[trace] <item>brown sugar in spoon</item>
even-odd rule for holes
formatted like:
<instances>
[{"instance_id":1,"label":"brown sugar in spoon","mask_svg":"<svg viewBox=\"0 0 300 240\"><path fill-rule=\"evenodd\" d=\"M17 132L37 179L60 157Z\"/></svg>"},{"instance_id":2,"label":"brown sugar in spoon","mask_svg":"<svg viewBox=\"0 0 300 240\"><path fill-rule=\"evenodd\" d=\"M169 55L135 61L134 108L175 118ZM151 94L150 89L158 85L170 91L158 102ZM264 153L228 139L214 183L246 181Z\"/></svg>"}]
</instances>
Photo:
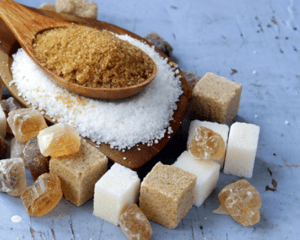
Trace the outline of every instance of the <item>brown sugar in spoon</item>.
<instances>
[{"instance_id":1,"label":"brown sugar in spoon","mask_svg":"<svg viewBox=\"0 0 300 240\"><path fill-rule=\"evenodd\" d=\"M116 99L125 98L137 94L142 90L155 78L157 71L156 65L152 60L154 68L150 77L141 83L133 86L122 88L97 88L83 87L83 86L65 81L64 79L41 65L39 61L36 57L33 48L33 42L37 34L45 30L62 27L72 27L76 26L80 27L81 25L54 19L36 13L11 0L0 0L0 17L5 23L14 35L22 47L31 58L50 78L55 83L71 92L88 97L102 99Z\"/></svg>"}]
</instances>

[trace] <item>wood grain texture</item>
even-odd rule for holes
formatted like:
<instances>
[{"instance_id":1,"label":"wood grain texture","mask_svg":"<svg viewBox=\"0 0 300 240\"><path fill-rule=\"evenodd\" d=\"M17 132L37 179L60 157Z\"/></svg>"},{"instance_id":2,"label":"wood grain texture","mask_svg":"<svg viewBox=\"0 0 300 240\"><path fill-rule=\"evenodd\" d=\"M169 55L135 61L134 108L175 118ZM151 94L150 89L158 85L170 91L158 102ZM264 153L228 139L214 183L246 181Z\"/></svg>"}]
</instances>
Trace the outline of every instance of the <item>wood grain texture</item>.
<instances>
[{"instance_id":1,"label":"wood grain texture","mask_svg":"<svg viewBox=\"0 0 300 240\"><path fill-rule=\"evenodd\" d=\"M177 105L177 110L175 111L173 116L174 120L170 122L173 132L168 139L167 135L157 143L150 147L144 144L139 144L140 151L135 147L125 152L122 152L115 149L111 149L109 145L105 144L100 145L100 151L107 155L111 161L119 163L134 170L138 169L160 152L175 134L179 128L186 112L188 104L188 95L189 97L188 88L185 79L182 73L180 72L183 92ZM12 75L10 69L12 61L12 55L20 46L16 40L2 21L0 21L0 40L2 43L0 46L0 58L3 60L0 64L0 75L4 83L12 95L21 103L26 107L30 107L22 97L18 95L18 89L13 85L9 85L12 80ZM132 37L141 41L148 42L146 43L151 46L153 45L144 39L126 30L110 24L96 20L79 18L66 14L60 14L44 10L41 10L30 8L31 10L52 18L71 22L70 21L99 29L100 30L105 29L118 34L127 34ZM162 52L156 48L156 51L165 58L169 58L169 63L175 63ZM55 123L47 116L45 116L49 124ZM126 157L126 161L122 158Z\"/></svg>"}]
</instances>

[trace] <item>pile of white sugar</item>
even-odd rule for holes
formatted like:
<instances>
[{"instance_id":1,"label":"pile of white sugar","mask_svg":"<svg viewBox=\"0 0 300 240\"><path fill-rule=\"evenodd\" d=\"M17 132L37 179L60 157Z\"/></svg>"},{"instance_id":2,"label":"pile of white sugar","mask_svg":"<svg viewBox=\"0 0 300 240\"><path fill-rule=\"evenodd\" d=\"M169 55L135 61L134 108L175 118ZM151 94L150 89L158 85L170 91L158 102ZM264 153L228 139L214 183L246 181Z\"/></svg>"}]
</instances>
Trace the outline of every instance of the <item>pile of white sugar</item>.
<instances>
[{"instance_id":1,"label":"pile of white sugar","mask_svg":"<svg viewBox=\"0 0 300 240\"><path fill-rule=\"evenodd\" d=\"M79 96L71 93L52 82L27 55L23 49L19 49L17 53L12 56L14 60L12 66L13 80L10 84L15 84L21 96L30 104L34 107L44 112L54 120L58 122L69 123L76 129L82 137L87 137L97 144L105 143L110 144L111 147L121 149L130 148L141 142L150 145L169 133L165 130L169 127L173 114L177 107L176 103L182 93L181 85L179 77L174 77L174 68L170 67L165 59L155 52L154 47L150 47L146 44L132 38L127 35L122 35L118 37L129 42L138 47L148 54L157 65L157 74L155 79L139 94L129 98L120 100L97 100Z\"/></svg>"}]
</instances>

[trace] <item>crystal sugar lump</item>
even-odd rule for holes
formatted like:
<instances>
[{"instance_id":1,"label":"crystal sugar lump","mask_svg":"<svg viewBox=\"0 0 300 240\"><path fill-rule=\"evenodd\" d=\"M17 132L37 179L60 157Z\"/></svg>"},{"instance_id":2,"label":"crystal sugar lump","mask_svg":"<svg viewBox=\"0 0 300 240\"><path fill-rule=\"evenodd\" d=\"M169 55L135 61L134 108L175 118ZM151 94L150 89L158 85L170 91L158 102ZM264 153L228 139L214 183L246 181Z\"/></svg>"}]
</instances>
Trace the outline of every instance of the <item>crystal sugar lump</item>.
<instances>
[{"instance_id":1,"label":"crystal sugar lump","mask_svg":"<svg viewBox=\"0 0 300 240\"><path fill-rule=\"evenodd\" d=\"M11 111L22 108L21 104L18 103L15 98L11 97L7 98L9 99L1 100L0 103L4 112L6 116L6 118L8 117L8 113ZM6 132L10 133L11 135L12 133L12 131L8 123L6 127Z\"/></svg>"},{"instance_id":2,"label":"crystal sugar lump","mask_svg":"<svg viewBox=\"0 0 300 240\"><path fill-rule=\"evenodd\" d=\"M118 225L120 216L125 212L128 207L137 202L138 198L140 184L140 180L136 172L117 163L115 163L104 175L95 185L94 206L93 214L98 217L103 219L115 225Z\"/></svg>"},{"instance_id":3,"label":"crystal sugar lump","mask_svg":"<svg viewBox=\"0 0 300 240\"><path fill-rule=\"evenodd\" d=\"M224 155L225 151L225 143L221 135L215 132L210 129L203 126L197 126L195 134L188 146L188 149L191 154L195 157L202 160L219 159Z\"/></svg>"},{"instance_id":4,"label":"crystal sugar lump","mask_svg":"<svg viewBox=\"0 0 300 240\"><path fill-rule=\"evenodd\" d=\"M144 38L155 46L160 50L166 54L166 55L171 56L173 49L171 45L164 39L156 33L155 32L151 32L151 33L145 36Z\"/></svg>"},{"instance_id":5,"label":"crystal sugar lump","mask_svg":"<svg viewBox=\"0 0 300 240\"><path fill-rule=\"evenodd\" d=\"M108 158L96 148L90 144L83 140L82 140L80 148L78 152L73 154L59 157L52 157L50 161L50 173L55 173L60 178L61 182L62 190L65 198L74 204L79 206L93 197L94 193L94 188L96 183L102 176L107 170Z\"/></svg>"},{"instance_id":6,"label":"crystal sugar lump","mask_svg":"<svg viewBox=\"0 0 300 240\"><path fill-rule=\"evenodd\" d=\"M242 85L225 78L216 75L208 72L195 86L192 93L191 110L190 117L215 122L229 125L238 112L242 88Z\"/></svg>"},{"instance_id":7,"label":"crystal sugar lump","mask_svg":"<svg viewBox=\"0 0 300 240\"><path fill-rule=\"evenodd\" d=\"M5 192L13 196L20 196L27 187L27 183L25 170L25 166L23 160L20 158L12 158L10 159L1 160L0 163L0 192Z\"/></svg>"},{"instance_id":8,"label":"crystal sugar lump","mask_svg":"<svg viewBox=\"0 0 300 240\"><path fill-rule=\"evenodd\" d=\"M252 176L257 149L260 129L258 125L243 123L236 122L231 126L229 134L228 145L225 160L224 173L229 174L235 175L241 177L251 178Z\"/></svg>"},{"instance_id":9,"label":"crystal sugar lump","mask_svg":"<svg viewBox=\"0 0 300 240\"><path fill-rule=\"evenodd\" d=\"M30 108L23 108L15 110L9 112L8 116L7 121L11 129L17 140L22 141L22 142L27 141L31 138L38 135L41 130L47 128L47 125L45 120L43 116L40 111Z\"/></svg>"},{"instance_id":10,"label":"crystal sugar lump","mask_svg":"<svg viewBox=\"0 0 300 240\"><path fill-rule=\"evenodd\" d=\"M71 154L78 152L80 147L80 137L77 131L73 127L68 124L58 123L41 131L38 136L38 142L41 152L45 156L57 157Z\"/></svg>"},{"instance_id":11,"label":"crystal sugar lump","mask_svg":"<svg viewBox=\"0 0 300 240\"><path fill-rule=\"evenodd\" d=\"M196 120L192 120L194 121L191 121L188 134L187 146L189 146L190 143L196 134L197 132L197 128L200 126L202 126L212 130L213 131L221 135L224 141L225 145L225 149L226 149L227 145L227 143L229 128L226 124L219 124L215 122L202 121ZM225 155L225 151L224 151L223 155L218 159L210 159L220 164L221 169L222 168L224 163Z\"/></svg>"},{"instance_id":12,"label":"crystal sugar lump","mask_svg":"<svg viewBox=\"0 0 300 240\"><path fill-rule=\"evenodd\" d=\"M179 168L183 170L196 175L197 179L195 187L195 196L194 205L199 207L215 188L219 178L220 166L219 164L209 160L200 161L192 156L188 151L184 151L178 158L173 165L174 166Z\"/></svg>"},{"instance_id":13,"label":"crystal sugar lump","mask_svg":"<svg viewBox=\"0 0 300 240\"><path fill-rule=\"evenodd\" d=\"M21 196L21 200L23 204L28 215L35 216L39 217L44 215L51 211L55 207L62 197L61 182L57 175L49 173L45 173L39 176L37 180L23 192Z\"/></svg>"},{"instance_id":14,"label":"crystal sugar lump","mask_svg":"<svg viewBox=\"0 0 300 240\"><path fill-rule=\"evenodd\" d=\"M55 11L54 12L56 11L54 4L51 2L45 2L41 4L38 8L39 9L51 11Z\"/></svg>"},{"instance_id":15,"label":"crystal sugar lump","mask_svg":"<svg viewBox=\"0 0 300 240\"><path fill-rule=\"evenodd\" d=\"M8 142L0 135L0 158L4 158L6 156L9 146Z\"/></svg>"},{"instance_id":16,"label":"crystal sugar lump","mask_svg":"<svg viewBox=\"0 0 300 240\"><path fill-rule=\"evenodd\" d=\"M192 92L193 89L196 84L200 81L201 77L194 72L193 71L181 70L181 71L183 74L186 80L189 90Z\"/></svg>"},{"instance_id":17,"label":"crystal sugar lump","mask_svg":"<svg viewBox=\"0 0 300 240\"><path fill-rule=\"evenodd\" d=\"M24 157L23 151L25 146L27 142L23 142L19 141L14 137L11 141L10 152L10 158L22 158L24 162L25 166L27 166L27 163Z\"/></svg>"},{"instance_id":18,"label":"crystal sugar lump","mask_svg":"<svg viewBox=\"0 0 300 240\"><path fill-rule=\"evenodd\" d=\"M40 149L38 143L37 137L32 137L26 144L23 150L24 157L33 178L33 180L35 180L41 175L49 172L49 157L46 157L41 154Z\"/></svg>"},{"instance_id":19,"label":"crystal sugar lump","mask_svg":"<svg viewBox=\"0 0 300 240\"><path fill-rule=\"evenodd\" d=\"M4 138L5 138L6 134L7 126L7 121L5 113L3 110L3 109L0 105L0 136Z\"/></svg>"},{"instance_id":20,"label":"crystal sugar lump","mask_svg":"<svg viewBox=\"0 0 300 240\"><path fill-rule=\"evenodd\" d=\"M121 216L119 220L119 223L121 228L123 232L129 240L147 240L151 238L152 233L152 229L150 224L148 220L144 214L136 204L132 204Z\"/></svg>"},{"instance_id":21,"label":"crystal sugar lump","mask_svg":"<svg viewBox=\"0 0 300 240\"><path fill-rule=\"evenodd\" d=\"M97 19L97 14L98 8L96 2L92 1L82 0L56 0L56 11L60 13L66 13L81 17L96 19Z\"/></svg>"},{"instance_id":22,"label":"crystal sugar lump","mask_svg":"<svg viewBox=\"0 0 300 240\"><path fill-rule=\"evenodd\" d=\"M170 229L174 229L186 215L193 205L195 198L195 188L197 177L193 174L185 171L177 167L168 165L164 165L159 161L152 169L144 179L141 186L139 201L139 206L147 218L164 226Z\"/></svg>"},{"instance_id":23,"label":"crystal sugar lump","mask_svg":"<svg viewBox=\"0 0 300 240\"><path fill-rule=\"evenodd\" d=\"M256 189L249 183L245 180L240 180L236 182L228 185L222 189L218 196L221 204L227 213L233 217L236 221L244 226L250 226L256 224L260 219L260 215L259 210L262 204L260 195Z\"/></svg>"}]
</instances>

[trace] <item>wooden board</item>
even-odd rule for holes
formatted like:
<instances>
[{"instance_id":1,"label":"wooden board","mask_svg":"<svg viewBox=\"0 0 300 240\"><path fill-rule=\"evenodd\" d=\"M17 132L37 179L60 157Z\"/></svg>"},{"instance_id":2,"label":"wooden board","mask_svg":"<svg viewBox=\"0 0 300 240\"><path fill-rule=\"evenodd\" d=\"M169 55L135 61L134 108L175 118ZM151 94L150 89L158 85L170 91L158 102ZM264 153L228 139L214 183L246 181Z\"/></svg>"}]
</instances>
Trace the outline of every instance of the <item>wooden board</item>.
<instances>
[{"instance_id":1,"label":"wooden board","mask_svg":"<svg viewBox=\"0 0 300 240\"><path fill-rule=\"evenodd\" d=\"M173 132L168 139L167 135L159 141L159 143L149 147L144 144L139 144L140 151L135 147L125 152L119 151L115 149L111 149L108 144L100 144L100 151L107 155L110 160L121 164L134 170L138 169L150 160L163 149L175 134L179 128L186 112L188 104L189 90L183 74L180 71L183 93L180 97L179 102L177 102L177 110L175 111L173 116L174 120L170 122ZM18 96L18 92L15 86L9 86L10 81L12 81L12 75L10 69L12 61L12 54L14 54L20 46L12 34L7 28L4 23L0 19L0 76L5 85L12 95L22 104L26 107L30 107L21 96ZM91 27L101 30L105 29L118 34L127 34L136 39L145 41L148 45L152 46L152 44L137 35L126 30L108 23L90 19L76 17L68 14L59 14L54 12L32 8L28 8L34 11L47 16L53 18L85 25ZM169 64L175 64L170 58L158 49L156 47L156 50L160 55L169 59ZM45 116L49 124L55 123L47 116ZM123 157L126 157L126 161L124 161Z\"/></svg>"}]
</instances>

